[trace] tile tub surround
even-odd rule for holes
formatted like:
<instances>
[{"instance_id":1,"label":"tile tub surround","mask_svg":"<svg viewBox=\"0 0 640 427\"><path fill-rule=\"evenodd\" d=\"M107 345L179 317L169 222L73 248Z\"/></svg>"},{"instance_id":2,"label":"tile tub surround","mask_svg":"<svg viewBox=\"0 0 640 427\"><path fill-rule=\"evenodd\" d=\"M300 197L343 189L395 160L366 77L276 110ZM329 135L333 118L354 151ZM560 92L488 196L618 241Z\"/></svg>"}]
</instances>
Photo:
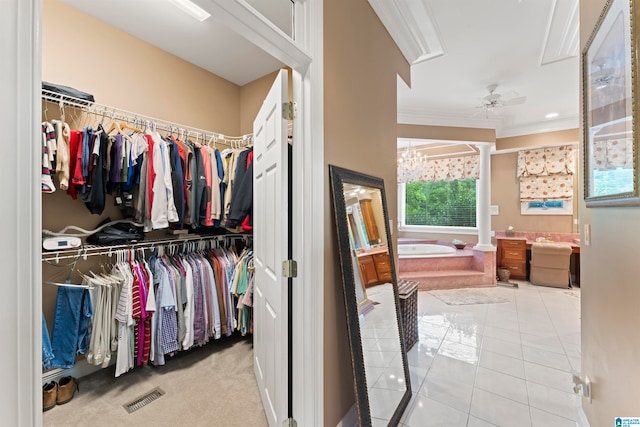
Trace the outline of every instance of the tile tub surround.
<instances>
[{"instance_id":1,"label":"tile tub surround","mask_svg":"<svg viewBox=\"0 0 640 427\"><path fill-rule=\"evenodd\" d=\"M466 248L461 250L457 249L455 253L451 254L432 256L421 258L403 258L399 257L398 262L399 279L413 280L419 282L419 290L446 289L453 289L469 287L484 287L496 285L495 257L496 253L473 250L473 244L468 244ZM429 241L412 239L400 240L398 245L407 244L433 243L451 247L454 247L452 243L443 241Z\"/></svg>"}]
</instances>

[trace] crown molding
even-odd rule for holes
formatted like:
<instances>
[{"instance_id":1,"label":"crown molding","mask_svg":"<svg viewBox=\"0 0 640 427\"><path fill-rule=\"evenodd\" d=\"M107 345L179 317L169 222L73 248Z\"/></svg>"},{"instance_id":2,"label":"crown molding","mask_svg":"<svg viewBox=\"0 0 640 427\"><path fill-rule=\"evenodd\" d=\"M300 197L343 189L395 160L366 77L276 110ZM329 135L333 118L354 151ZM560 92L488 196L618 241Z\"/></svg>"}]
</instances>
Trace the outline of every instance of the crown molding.
<instances>
[{"instance_id":1,"label":"crown molding","mask_svg":"<svg viewBox=\"0 0 640 427\"><path fill-rule=\"evenodd\" d=\"M446 54L440 35L427 3L408 0L369 0L369 3L407 60L412 65L432 59Z\"/></svg>"},{"instance_id":2,"label":"crown molding","mask_svg":"<svg viewBox=\"0 0 640 427\"><path fill-rule=\"evenodd\" d=\"M497 116L485 118L485 117L468 117L463 116L458 112L450 112L425 108L418 109L408 108L398 108L397 122L401 124L441 126L461 127L470 128L499 129L502 125L503 119Z\"/></svg>"},{"instance_id":3,"label":"crown molding","mask_svg":"<svg viewBox=\"0 0 640 427\"><path fill-rule=\"evenodd\" d=\"M543 45L541 50L540 65L543 66L574 57L577 57L579 52L579 0L555 0L551 9L547 30Z\"/></svg>"},{"instance_id":4,"label":"crown molding","mask_svg":"<svg viewBox=\"0 0 640 427\"><path fill-rule=\"evenodd\" d=\"M398 108L397 123L402 124L434 126L445 126L452 127L473 128L496 129L496 138L503 138L524 135L548 132L577 128L579 124L579 116L574 116L566 117L553 120L546 120L521 124L511 125L507 124L504 117L491 117L487 118L479 117L467 117L461 116L459 112L447 112L440 110L426 109Z\"/></svg>"},{"instance_id":5,"label":"crown molding","mask_svg":"<svg viewBox=\"0 0 640 427\"><path fill-rule=\"evenodd\" d=\"M557 131L571 129L579 128L579 116L571 116L553 120L547 120L510 126L504 126L501 128L496 130L496 138L504 138L525 135Z\"/></svg>"}]
</instances>

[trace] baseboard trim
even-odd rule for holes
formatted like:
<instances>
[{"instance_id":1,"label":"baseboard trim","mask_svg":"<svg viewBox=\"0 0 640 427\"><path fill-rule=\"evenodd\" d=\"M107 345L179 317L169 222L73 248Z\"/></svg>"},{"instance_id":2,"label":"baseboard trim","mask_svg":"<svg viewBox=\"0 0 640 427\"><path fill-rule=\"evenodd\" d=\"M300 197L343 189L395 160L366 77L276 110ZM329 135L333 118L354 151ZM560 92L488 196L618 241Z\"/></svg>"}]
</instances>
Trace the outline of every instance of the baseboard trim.
<instances>
[{"instance_id":1,"label":"baseboard trim","mask_svg":"<svg viewBox=\"0 0 640 427\"><path fill-rule=\"evenodd\" d=\"M582 407L581 406L578 410L578 415L577 426L580 427L590 427L590 425L587 418L585 413Z\"/></svg>"},{"instance_id":2,"label":"baseboard trim","mask_svg":"<svg viewBox=\"0 0 640 427\"><path fill-rule=\"evenodd\" d=\"M82 359L77 361L73 368L65 369L57 368L44 372L42 375L42 384L54 381L58 382L62 377L68 376L72 376L76 378L81 378L103 369L102 367L89 364L86 359ZM115 358L112 358L110 366L115 363Z\"/></svg>"},{"instance_id":3,"label":"baseboard trim","mask_svg":"<svg viewBox=\"0 0 640 427\"><path fill-rule=\"evenodd\" d=\"M336 427L357 427L358 425L358 418L356 405L354 404L351 408L340 421L337 425Z\"/></svg>"}]
</instances>

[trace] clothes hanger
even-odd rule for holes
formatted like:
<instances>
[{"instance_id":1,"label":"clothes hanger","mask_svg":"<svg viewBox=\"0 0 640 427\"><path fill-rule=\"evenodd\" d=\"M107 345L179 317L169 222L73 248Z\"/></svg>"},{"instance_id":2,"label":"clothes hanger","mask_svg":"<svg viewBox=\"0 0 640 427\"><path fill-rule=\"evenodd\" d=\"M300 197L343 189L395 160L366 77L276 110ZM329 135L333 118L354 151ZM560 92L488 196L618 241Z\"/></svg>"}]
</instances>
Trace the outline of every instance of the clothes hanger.
<instances>
[{"instance_id":1,"label":"clothes hanger","mask_svg":"<svg viewBox=\"0 0 640 427\"><path fill-rule=\"evenodd\" d=\"M65 112L64 103L62 99L61 98L59 102L60 114L60 121L65 122Z\"/></svg>"},{"instance_id":2,"label":"clothes hanger","mask_svg":"<svg viewBox=\"0 0 640 427\"><path fill-rule=\"evenodd\" d=\"M134 125L130 125L126 122L122 122L121 124L120 122L120 127L121 131L125 129L128 129L132 131L133 132L142 133L142 130Z\"/></svg>"},{"instance_id":3,"label":"clothes hanger","mask_svg":"<svg viewBox=\"0 0 640 427\"><path fill-rule=\"evenodd\" d=\"M121 128L119 124L115 121L115 110L113 110L111 117L112 121L111 125L109 129L106 133L109 134L115 130L117 131L117 134L121 134L123 133Z\"/></svg>"},{"instance_id":4,"label":"clothes hanger","mask_svg":"<svg viewBox=\"0 0 640 427\"><path fill-rule=\"evenodd\" d=\"M83 283L77 284L79 283L71 283L71 277L75 268L78 258L72 263L72 267L69 270L69 272L65 281L66 282L47 281L43 281L44 285L45 284L61 287L79 288L86 289L94 289L90 285ZM85 275L81 272L76 270L77 273L84 279Z\"/></svg>"}]
</instances>

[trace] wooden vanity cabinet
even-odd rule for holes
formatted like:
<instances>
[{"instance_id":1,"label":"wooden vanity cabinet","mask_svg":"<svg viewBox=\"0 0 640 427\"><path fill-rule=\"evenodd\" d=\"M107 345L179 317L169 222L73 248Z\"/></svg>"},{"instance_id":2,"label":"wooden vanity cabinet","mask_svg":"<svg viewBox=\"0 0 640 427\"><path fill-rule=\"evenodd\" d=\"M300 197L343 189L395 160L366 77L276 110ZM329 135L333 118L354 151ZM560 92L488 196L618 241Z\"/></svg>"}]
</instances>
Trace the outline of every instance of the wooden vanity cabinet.
<instances>
[{"instance_id":1,"label":"wooden vanity cabinet","mask_svg":"<svg viewBox=\"0 0 640 427\"><path fill-rule=\"evenodd\" d=\"M370 243L375 243L380 241L380 237L373 210L372 205L372 201L369 199L363 199L359 201L362 215L366 230Z\"/></svg>"},{"instance_id":2,"label":"wooden vanity cabinet","mask_svg":"<svg viewBox=\"0 0 640 427\"><path fill-rule=\"evenodd\" d=\"M372 255L358 257L358 261L362 280L364 283L365 287L373 285L378 283L378 278L374 261Z\"/></svg>"},{"instance_id":3,"label":"wooden vanity cabinet","mask_svg":"<svg viewBox=\"0 0 640 427\"><path fill-rule=\"evenodd\" d=\"M365 286L366 287L382 283L387 283L392 281L392 277L388 253L382 253L380 254L358 256L358 261L360 274Z\"/></svg>"},{"instance_id":4,"label":"wooden vanity cabinet","mask_svg":"<svg viewBox=\"0 0 640 427\"><path fill-rule=\"evenodd\" d=\"M384 283L391 282L392 280L391 270L389 261L389 257L387 253L373 255L373 258L376 270L379 283Z\"/></svg>"},{"instance_id":5,"label":"wooden vanity cabinet","mask_svg":"<svg viewBox=\"0 0 640 427\"><path fill-rule=\"evenodd\" d=\"M510 270L511 274L511 278L522 280L526 280L527 272L527 258L526 241L518 239L498 239L498 251L497 256L498 264L498 268L505 268Z\"/></svg>"}]
</instances>

